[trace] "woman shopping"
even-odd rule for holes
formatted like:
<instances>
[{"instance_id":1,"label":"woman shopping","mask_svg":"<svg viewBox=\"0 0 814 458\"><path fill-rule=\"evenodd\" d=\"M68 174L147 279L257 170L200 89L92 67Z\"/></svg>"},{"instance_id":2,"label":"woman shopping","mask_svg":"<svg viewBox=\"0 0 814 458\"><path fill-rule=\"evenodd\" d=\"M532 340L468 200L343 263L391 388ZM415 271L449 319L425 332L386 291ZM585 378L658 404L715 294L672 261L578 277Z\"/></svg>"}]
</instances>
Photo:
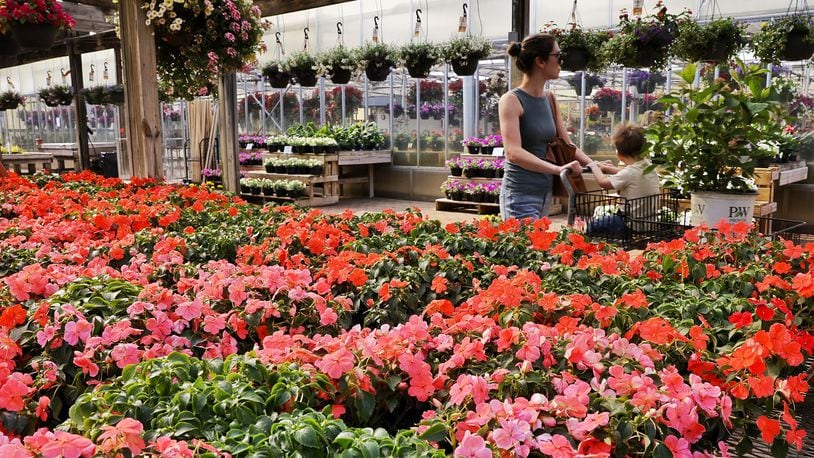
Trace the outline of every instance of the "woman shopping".
<instances>
[{"instance_id":1,"label":"woman shopping","mask_svg":"<svg viewBox=\"0 0 814 458\"><path fill-rule=\"evenodd\" d=\"M562 60L559 47L552 35L536 34L525 38L521 43L515 42L508 47L508 54L516 58L516 66L523 74L522 84L502 96L499 103L500 128L506 155L505 169L500 196L501 215L504 219L515 218L519 219L530 218L538 219L547 215L551 204L553 177L566 168L571 168L573 174L581 174L582 166L593 162L578 148L576 152L576 160L561 166L545 160L549 142L559 134L567 143L571 143L562 120L556 113L556 99L553 93L543 90L547 81L558 79Z\"/></svg>"}]
</instances>

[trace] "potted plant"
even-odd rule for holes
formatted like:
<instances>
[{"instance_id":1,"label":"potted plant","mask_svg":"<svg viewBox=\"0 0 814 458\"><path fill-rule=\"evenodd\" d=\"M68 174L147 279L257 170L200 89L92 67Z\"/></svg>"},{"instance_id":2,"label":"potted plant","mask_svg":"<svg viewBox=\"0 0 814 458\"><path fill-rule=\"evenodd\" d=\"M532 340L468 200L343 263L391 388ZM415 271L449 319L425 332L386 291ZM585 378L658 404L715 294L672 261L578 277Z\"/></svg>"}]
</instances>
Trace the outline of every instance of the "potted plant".
<instances>
[{"instance_id":1,"label":"potted plant","mask_svg":"<svg viewBox=\"0 0 814 458\"><path fill-rule=\"evenodd\" d=\"M467 148L469 154L480 154L481 147L481 143L479 137L470 137L462 141L463 146Z\"/></svg>"},{"instance_id":2,"label":"potted plant","mask_svg":"<svg viewBox=\"0 0 814 458\"><path fill-rule=\"evenodd\" d=\"M606 112L619 112L621 109L621 103L622 95L621 91L609 88L602 88L595 93L593 97L593 101L599 108L599 110Z\"/></svg>"},{"instance_id":3,"label":"potted plant","mask_svg":"<svg viewBox=\"0 0 814 458\"><path fill-rule=\"evenodd\" d=\"M38 94L41 100L49 107L56 107L62 105L69 105L72 103L73 97L72 91L70 87L66 85L59 85L55 86L52 86L41 89Z\"/></svg>"},{"instance_id":4,"label":"potted plant","mask_svg":"<svg viewBox=\"0 0 814 458\"><path fill-rule=\"evenodd\" d=\"M598 120L600 116L601 112L601 111L598 105L594 104L591 105L587 107L586 108L586 113L587 117L591 120Z\"/></svg>"},{"instance_id":5,"label":"potted plant","mask_svg":"<svg viewBox=\"0 0 814 458\"><path fill-rule=\"evenodd\" d=\"M452 176L461 177L463 169L462 162L461 158L455 158L447 161L446 162L447 167L450 169L450 173Z\"/></svg>"},{"instance_id":6,"label":"potted plant","mask_svg":"<svg viewBox=\"0 0 814 458\"><path fill-rule=\"evenodd\" d=\"M104 102L106 104L110 104L119 105L124 103L125 94L123 85L109 85L103 86Z\"/></svg>"},{"instance_id":7,"label":"potted plant","mask_svg":"<svg viewBox=\"0 0 814 458\"><path fill-rule=\"evenodd\" d=\"M376 82L385 81L389 75L392 67L397 59L397 52L389 45L382 43L378 43L366 42L358 51L359 62L360 68L364 70L368 80Z\"/></svg>"},{"instance_id":8,"label":"potted plant","mask_svg":"<svg viewBox=\"0 0 814 458\"><path fill-rule=\"evenodd\" d=\"M407 149L410 143L410 136L406 133L401 132L397 134L394 139L394 147L398 150L402 151Z\"/></svg>"},{"instance_id":9,"label":"potted plant","mask_svg":"<svg viewBox=\"0 0 814 458\"><path fill-rule=\"evenodd\" d=\"M290 180L286 185L288 192L289 197L296 198L301 197L305 195L306 187L304 183L298 180Z\"/></svg>"},{"instance_id":10,"label":"potted plant","mask_svg":"<svg viewBox=\"0 0 814 458\"><path fill-rule=\"evenodd\" d=\"M20 105L24 103L25 99L19 93L12 91L7 91L0 94L0 111L11 110L16 109Z\"/></svg>"},{"instance_id":11,"label":"potted plant","mask_svg":"<svg viewBox=\"0 0 814 458\"><path fill-rule=\"evenodd\" d=\"M75 21L70 15L64 12L61 4L55 0L6 0L0 8L0 22L4 28L8 28L17 45L23 49L34 50L50 50L59 30L69 30L74 27Z\"/></svg>"},{"instance_id":12,"label":"potted plant","mask_svg":"<svg viewBox=\"0 0 814 458\"><path fill-rule=\"evenodd\" d=\"M273 180L265 179L260 180L260 185L262 192L263 196L273 196L275 189Z\"/></svg>"},{"instance_id":13,"label":"potted plant","mask_svg":"<svg viewBox=\"0 0 814 458\"><path fill-rule=\"evenodd\" d=\"M432 67L440 62L441 58L440 47L434 43L417 41L408 43L399 48L399 57L411 77L416 78L426 78L429 74Z\"/></svg>"},{"instance_id":14,"label":"potted plant","mask_svg":"<svg viewBox=\"0 0 814 458\"><path fill-rule=\"evenodd\" d=\"M660 72L649 72L645 70L633 69L628 72L627 77L629 85L637 88L638 93L643 94L650 94L655 91L657 85L666 83L666 79Z\"/></svg>"},{"instance_id":15,"label":"potted plant","mask_svg":"<svg viewBox=\"0 0 814 458\"><path fill-rule=\"evenodd\" d=\"M481 154L487 155L491 155L493 152L495 147L502 147L502 137L499 135L490 135L480 140L481 144Z\"/></svg>"},{"instance_id":16,"label":"potted plant","mask_svg":"<svg viewBox=\"0 0 814 458\"><path fill-rule=\"evenodd\" d=\"M757 161L761 158L776 156L782 139L783 108L772 88L765 90L760 87L767 71L757 66L748 66L738 61L743 74L732 73L732 82L715 80L707 87L693 88L697 64L689 64L679 75L685 83L681 89L660 99L660 103L670 108L676 115L654 122L647 128L646 135L654 162L659 164L667 174L667 184L691 195L691 203L693 224L715 224L721 219L750 222L757 193L752 178Z\"/></svg>"},{"instance_id":17,"label":"potted plant","mask_svg":"<svg viewBox=\"0 0 814 458\"><path fill-rule=\"evenodd\" d=\"M477 69L479 61L489 56L492 50L492 46L490 41L482 37L468 35L464 35L459 37L453 38L442 45L442 55L444 59L452 65L453 69L458 76L464 76L473 75Z\"/></svg>"},{"instance_id":18,"label":"potted plant","mask_svg":"<svg viewBox=\"0 0 814 458\"><path fill-rule=\"evenodd\" d=\"M778 65L781 60L795 61L809 59L814 53L814 24L810 16L797 15L783 17L764 24L759 31L752 36L751 47L756 55L762 62Z\"/></svg>"},{"instance_id":19,"label":"potted plant","mask_svg":"<svg viewBox=\"0 0 814 458\"><path fill-rule=\"evenodd\" d=\"M601 51L606 61L615 63L625 67L659 69L664 68L671 55L671 46L677 36L679 23L688 20L689 13L685 11L678 15L669 14L660 0L656 5L657 13L646 17L630 20L625 9L620 16L620 32L609 39L602 47Z\"/></svg>"},{"instance_id":20,"label":"potted plant","mask_svg":"<svg viewBox=\"0 0 814 458\"><path fill-rule=\"evenodd\" d=\"M318 78L317 71L317 62L313 55L305 51L300 51L292 54L287 58L283 65L285 70L293 76L302 87L315 87Z\"/></svg>"},{"instance_id":21,"label":"potted plant","mask_svg":"<svg viewBox=\"0 0 814 458\"><path fill-rule=\"evenodd\" d=\"M263 76L269 81L270 85L274 88L282 89L287 87L291 80L292 75L285 70L283 65L279 62L273 61L263 67L262 72Z\"/></svg>"},{"instance_id":22,"label":"potted plant","mask_svg":"<svg viewBox=\"0 0 814 458\"><path fill-rule=\"evenodd\" d=\"M442 183L440 188L442 192L447 199L453 200L453 188L455 187L456 181L454 180L447 180Z\"/></svg>"},{"instance_id":23,"label":"potted plant","mask_svg":"<svg viewBox=\"0 0 814 458\"><path fill-rule=\"evenodd\" d=\"M731 18L719 18L702 25L695 21L682 21L678 28L678 36L673 46L673 54L678 58L692 62L698 61L719 63L727 62L741 50L746 43L745 32L745 26Z\"/></svg>"},{"instance_id":24,"label":"potted plant","mask_svg":"<svg viewBox=\"0 0 814 458\"><path fill-rule=\"evenodd\" d=\"M586 31L578 25L573 23L566 29L557 28L555 24L550 23L543 29L543 33L547 33L555 37L560 48L562 62L561 69L573 72L589 69L594 72L602 72L607 65L600 50L602 45L609 37L608 32L598 32Z\"/></svg>"},{"instance_id":25,"label":"potted plant","mask_svg":"<svg viewBox=\"0 0 814 458\"><path fill-rule=\"evenodd\" d=\"M328 75L334 84L347 84L350 80L357 67L357 60L354 52L342 45L340 45L317 55L318 66L322 67L322 73Z\"/></svg>"},{"instance_id":26,"label":"potted plant","mask_svg":"<svg viewBox=\"0 0 814 458\"><path fill-rule=\"evenodd\" d=\"M605 79L595 74L585 73L585 82L586 96L590 95L594 87L604 87ZM577 71L566 79L569 84L575 91L578 96L582 96L582 79L583 71Z\"/></svg>"}]
</instances>

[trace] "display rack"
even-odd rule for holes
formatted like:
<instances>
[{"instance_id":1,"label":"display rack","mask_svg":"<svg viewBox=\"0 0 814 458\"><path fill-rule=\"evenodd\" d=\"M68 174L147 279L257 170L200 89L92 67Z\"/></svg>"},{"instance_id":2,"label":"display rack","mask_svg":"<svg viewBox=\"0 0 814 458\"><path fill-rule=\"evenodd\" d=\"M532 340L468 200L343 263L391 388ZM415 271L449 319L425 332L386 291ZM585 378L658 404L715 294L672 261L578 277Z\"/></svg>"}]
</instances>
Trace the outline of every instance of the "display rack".
<instances>
[{"instance_id":1,"label":"display rack","mask_svg":"<svg viewBox=\"0 0 814 458\"><path fill-rule=\"evenodd\" d=\"M241 170L245 172L246 176L252 178L263 178L273 180L298 180L305 184L306 191L304 196L295 198L261 194L253 194L241 192L241 196L250 200L273 201L295 203L302 206L316 207L337 204L339 200L339 158L337 154L298 154L276 153L263 153L264 160L271 158L321 159L323 163L323 171L322 175L296 174L268 173L263 166L241 166Z\"/></svg>"}]
</instances>

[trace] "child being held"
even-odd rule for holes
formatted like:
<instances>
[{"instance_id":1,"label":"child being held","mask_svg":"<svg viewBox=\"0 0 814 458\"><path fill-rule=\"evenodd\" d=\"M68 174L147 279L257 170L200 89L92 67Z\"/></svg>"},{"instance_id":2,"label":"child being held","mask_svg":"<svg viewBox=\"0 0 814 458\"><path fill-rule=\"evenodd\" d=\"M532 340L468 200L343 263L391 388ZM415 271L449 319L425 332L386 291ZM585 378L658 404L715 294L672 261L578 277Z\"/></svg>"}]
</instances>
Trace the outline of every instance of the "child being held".
<instances>
[{"instance_id":1,"label":"child being held","mask_svg":"<svg viewBox=\"0 0 814 458\"><path fill-rule=\"evenodd\" d=\"M599 163L593 162L588 165L602 189L614 190L629 203L627 210L631 218L641 218L647 216L639 214L643 211L641 200L633 200L659 193L659 180L657 174L653 171L645 173L646 169L651 166L651 162L642 156L645 141L643 128L630 123L626 123L619 126L612 135L611 139L616 148L618 159L625 164L625 168L604 167L615 174L607 176L603 173ZM589 223L588 233L622 232L627 230L620 211L615 214L602 217Z\"/></svg>"}]
</instances>

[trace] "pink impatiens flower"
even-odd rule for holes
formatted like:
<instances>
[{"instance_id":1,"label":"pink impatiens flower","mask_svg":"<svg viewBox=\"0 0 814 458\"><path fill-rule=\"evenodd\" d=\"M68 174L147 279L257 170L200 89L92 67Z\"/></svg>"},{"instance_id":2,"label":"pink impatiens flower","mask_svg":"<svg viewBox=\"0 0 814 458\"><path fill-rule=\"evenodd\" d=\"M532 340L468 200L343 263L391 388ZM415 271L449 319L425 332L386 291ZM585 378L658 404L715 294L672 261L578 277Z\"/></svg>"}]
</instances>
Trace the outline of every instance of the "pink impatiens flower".
<instances>
[{"instance_id":1,"label":"pink impatiens flower","mask_svg":"<svg viewBox=\"0 0 814 458\"><path fill-rule=\"evenodd\" d=\"M330 377L334 379L338 379L346 372L352 369L355 365L355 357L348 349L343 347L336 351L327 355L315 363L315 366Z\"/></svg>"},{"instance_id":2,"label":"pink impatiens flower","mask_svg":"<svg viewBox=\"0 0 814 458\"><path fill-rule=\"evenodd\" d=\"M539 444L539 449L541 452L554 458L572 458L577 456L576 453L571 444L565 436L557 434L552 437L542 439ZM543 436L548 436L547 434Z\"/></svg>"},{"instance_id":3,"label":"pink impatiens flower","mask_svg":"<svg viewBox=\"0 0 814 458\"><path fill-rule=\"evenodd\" d=\"M132 456L137 456L146 445L142 437L143 431L143 425L137 420L129 418L124 418L114 426L106 425L101 428L103 432L98 438L101 444L100 449L104 452L111 452L120 450L127 447L131 452Z\"/></svg>"},{"instance_id":4,"label":"pink impatiens flower","mask_svg":"<svg viewBox=\"0 0 814 458\"><path fill-rule=\"evenodd\" d=\"M64 333L64 338L67 343L71 345L76 345L79 341L86 342L88 338L93 330L93 325L84 319L78 319L80 320L68 322L65 326Z\"/></svg>"},{"instance_id":5,"label":"pink impatiens flower","mask_svg":"<svg viewBox=\"0 0 814 458\"><path fill-rule=\"evenodd\" d=\"M490 449L486 445L484 440L481 436L473 435L468 431L467 431L459 446L455 449L454 454L455 457L475 458L491 458L493 455Z\"/></svg>"}]
</instances>

